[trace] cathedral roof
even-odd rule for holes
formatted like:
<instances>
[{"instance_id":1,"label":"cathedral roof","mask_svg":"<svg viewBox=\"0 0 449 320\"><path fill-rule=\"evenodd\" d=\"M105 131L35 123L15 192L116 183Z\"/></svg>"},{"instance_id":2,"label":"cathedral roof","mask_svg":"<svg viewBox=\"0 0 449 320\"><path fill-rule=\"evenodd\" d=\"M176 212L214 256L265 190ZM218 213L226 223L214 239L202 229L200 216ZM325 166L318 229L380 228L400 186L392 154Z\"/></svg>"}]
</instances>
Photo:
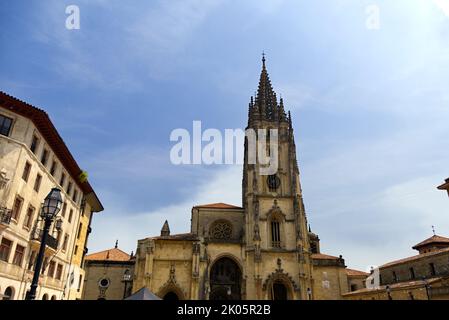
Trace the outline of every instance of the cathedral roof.
<instances>
[{"instance_id":1,"label":"cathedral roof","mask_svg":"<svg viewBox=\"0 0 449 320\"><path fill-rule=\"evenodd\" d=\"M370 274L359 270L351 269L347 268L346 270L346 274L349 276L367 276Z\"/></svg>"},{"instance_id":2,"label":"cathedral roof","mask_svg":"<svg viewBox=\"0 0 449 320\"><path fill-rule=\"evenodd\" d=\"M123 251L117 248L113 248L111 249L98 252L87 255L86 254L85 260L94 261L129 261L131 258L131 256Z\"/></svg>"},{"instance_id":3,"label":"cathedral roof","mask_svg":"<svg viewBox=\"0 0 449 320\"><path fill-rule=\"evenodd\" d=\"M210 203L212 204L197 205L193 207L196 208L206 208L223 209L242 209L241 207L229 204L223 203Z\"/></svg>"},{"instance_id":4,"label":"cathedral roof","mask_svg":"<svg viewBox=\"0 0 449 320\"><path fill-rule=\"evenodd\" d=\"M198 240L197 236L195 234L191 233L183 233L181 234L176 234L165 236L160 236L154 237L151 239L162 240L185 240L189 241Z\"/></svg>"},{"instance_id":5,"label":"cathedral roof","mask_svg":"<svg viewBox=\"0 0 449 320\"><path fill-rule=\"evenodd\" d=\"M437 235L433 235L432 237L428 238L412 247L412 248L417 250L418 249L422 247L436 244L442 245L441 244L449 246L449 238L444 237Z\"/></svg>"},{"instance_id":6,"label":"cathedral roof","mask_svg":"<svg viewBox=\"0 0 449 320\"><path fill-rule=\"evenodd\" d=\"M316 253L311 255L312 259L321 260L336 260L341 258L337 257L320 253Z\"/></svg>"}]
</instances>

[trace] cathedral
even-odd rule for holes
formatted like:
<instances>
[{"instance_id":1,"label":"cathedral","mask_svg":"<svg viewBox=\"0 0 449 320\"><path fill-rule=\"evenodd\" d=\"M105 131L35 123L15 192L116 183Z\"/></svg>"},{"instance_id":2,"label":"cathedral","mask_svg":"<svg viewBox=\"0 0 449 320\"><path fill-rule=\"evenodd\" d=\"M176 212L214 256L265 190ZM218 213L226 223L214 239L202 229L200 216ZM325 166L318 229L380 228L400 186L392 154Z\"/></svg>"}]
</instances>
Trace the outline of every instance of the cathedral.
<instances>
[{"instance_id":1,"label":"cathedral","mask_svg":"<svg viewBox=\"0 0 449 320\"><path fill-rule=\"evenodd\" d=\"M275 174L262 175L260 170L264 165L258 161L252 162L248 160L248 139L245 139L245 151L242 181L242 206L219 203L197 205L192 208L190 232L182 234L171 234L168 221L164 223L160 235L139 240L135 260L133 292L145 288L164 299L209 300L293 300L342 299L342 295L352 290L360 289L365 285L360 279L367 276L362 272L347 269L343 258L321 253L319 236L311 232L304 207L291 114L285 112L283 99L278 100L272 86L263 56L261 73L256 97L252 97L249 105L247 129L277 129L278 135L277 145L278 169Z\"/></svg>"}]
</instances>

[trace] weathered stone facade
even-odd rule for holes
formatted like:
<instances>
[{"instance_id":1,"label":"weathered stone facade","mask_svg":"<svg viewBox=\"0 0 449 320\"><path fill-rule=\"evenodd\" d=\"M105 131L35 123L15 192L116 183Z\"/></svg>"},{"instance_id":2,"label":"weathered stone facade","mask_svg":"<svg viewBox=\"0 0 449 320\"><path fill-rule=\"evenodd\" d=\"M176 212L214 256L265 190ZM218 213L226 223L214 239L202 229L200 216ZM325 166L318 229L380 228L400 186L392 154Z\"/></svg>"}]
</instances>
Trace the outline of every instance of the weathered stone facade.
<instances>
[{"instance_id":1,"label":"weathered stone facade","mask_svg":"<svg viewBox=\"0 0 449 320\"><path fill-rule=\"evenodd\" d=\"M24 299L32 279L36 254L39 249L43 222L40 216L40 207L48 192L54 187L61 188L64 203L57 217L61 222L61 227L58 231L53 223L47 243L43 268L37 293L37 299L80 299L84 276L84 272L81 266L87 247L87 240L90 230L90 223L93 213L102 211L103 207L89 183L80 178L81 170L45 112L0 91L0 276L0 293L11 299Z\"/></svg>"},{"instance_id":2,"label":"weathered stone facade","mask_svg":"<svg viewBox=\"0 0 449 320\"><path fill-rule=\"evenodd\" d=\"M138 240L133 291L146 287L162 298L197 299L341 299L343 293L348 292L348 280L343 258L328 256L323 260L321 255L318 236L310 232L304 207L291 116L285 112L283 100L278 101L272 88L264 60L257 95L251 98L249 109L248 129L277 129L279 139L277 144L268 139L267 149L276 148L278 155L278 169L275 175L263 175L261 169L267 167L258 161L253 163L249 159L249 140L245 139L245 155L242 184L242 207L219 203L193 207L191 214L191 231L186 234L170 235L168 223L164 224L160 236Z\"/></svg>"}]
</instances>

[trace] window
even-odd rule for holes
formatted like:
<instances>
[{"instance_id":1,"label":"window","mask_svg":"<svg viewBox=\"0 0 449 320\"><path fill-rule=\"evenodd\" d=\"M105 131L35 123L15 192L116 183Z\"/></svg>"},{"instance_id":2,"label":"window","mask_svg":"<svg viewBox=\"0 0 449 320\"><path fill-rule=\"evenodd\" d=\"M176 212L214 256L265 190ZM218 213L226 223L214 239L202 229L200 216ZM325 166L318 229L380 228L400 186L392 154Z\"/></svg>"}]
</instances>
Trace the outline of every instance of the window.
<instances>
[{"instance_id":1,"label":"window","mask_svg":"<svg viewBox=\"0 0 449 320\"><path fill-rule=\"evenodd\" d=\"M9 240L5 238L3 238L1 243L0 246L0 260L8 262L9 258L9 256L12 244L12 241Z\"/></svg>"},{"instance_id":2,"label":"window","mask_svg":"<svg viewBox=\"0 0 449 320\"><path fill-rule=\"evenodd\" d=\"M9 136L10 131L12 124L13 119L3 116L4 115L0 115L0 134L5 136Z\"/></svg>"},{"instance_id":3,"label":"window","mask_svg":"<svg viewBox=\"0 0 449 320\"><path fill-rule=\"evenodd\" d=\"M19 266L23 265L22 264L25 250L25 247L18 245L16 245L16 248L13 260L13 264Z\"/></svg>"},{"instance_id":4,"label":"window","mask_svg":"<svg viewBox=\"0 0 449 320\"><path fill-rule=\"evenodd\" d=\"M53 177L55 173L57 168L57 162L54 160L53 159L50 171L50 173Z\"/></svg>"},{"instance_id":5,"label":"window","mask_svg":"<svg viewBox=\"0 0 449 320\"><path fill-rule=\"evenodd\" d=\"M277 248L281 247L280 232L280 224L278 220L274 219L271 222L271 235L272 247L277 247Z\"/></svg>"},{"instance_id":6,"label":"window","mask_svg":"<svg viewBox=\"0 0 449 320\"><path fill-rule=\"evenodd\" d=\"M62 171L61 174L60 183L59 183L61 187L64 187L66 176Z\"/></svg>"},{"instance_id":7,"label":"window","mask_svg":"<svg viewBox=\"0 0 449 320\"><path fill-rule=\"evenodd\" d=\"M16 197L16 199L15 199L11 215L11 218L17 221L19 220L20 213L22 206L23 201L20 197Z\"/></svg>"},{"instance_id":8,"label":"window","mask_svg":"<svg viewBox=\"0 0 449 320\"><path fill-rule=\"evenodd\" d=\"M412 266L409 270L410 274L410 279L415 279L415 272L413 267Z\"/></svg>"},{"instance_id":9,"label":"window","mask_svg":"<svg viewBox=\"0 0 449 320\"><path fill-rule=\"evenodd\" d=\"M68 184L67 190L67 194L70 195L71 193L72 188L72 184L71 180Z\"/></svg>"},{"instance_id":10,"label":"window","mask_svg":"<svg viewBox=\"0 0 449 320\"><path fill-rule=\"evenodd\" d=\"M395 271L392 272L393 280L395 282L399 281L398 280L398 278Z\"/></svg>"},{"instance_id":11,"label":"window","mask_svg":"<svg viewBox=\"0 0 449 320\"><path fill-rule=\"evenodd\" d=\"M27 270L32 270L33 269L36 256L36 251L32 251L31 254L28 264Z\"/></svg>"},{"instance_id":12,"label":"window","mask_svg":"<svg viewBox=\"0 0 449 320\"><path fill-rule=\"evenodd\" d=\"M48 159L49 153L48 149L44 149L42 152L41 159L41 163L45 166L46 166Z\"/></svg>"},{"instance_id":13,"label":"window","mask_svg":"<svg viewBox=\"0 0 449 320\"><path fill-rule=\"evenodd\" d=\"M66 213L67 207L67 202L64 202L63 205L61 213L62 218L63 216L64 218Z\"/></svg>"},{"instance_id":14,"label":"window","mask_svg":"<svg viewBox=\"0 0 449 320\"><path fill-rule=\"evenodd\" d=\"M56 276L54 277L58 280L61 280L62 276L63 269L63 265L59 264L58 264L56 272Z\"/></svg>"},{"instance_id":15,"label":"window","mask_svg":"<svg viewBox=\"0 0 449 320\"><path fill-rule=\"evenodd\" d=\"M77 203L78 196L78 192L75 188L73 195L73 197L72 198L75 203Z\"/></svg>"},{"instance_id":16,"label":"window","mask_svg":"<svg viewBox=\"0 0 449 320\"><path fill-rule=\"evenodd\" d=\"M80 222L78 230L77 239L79 239L82 231L83 224L81 223Z\"/></svg>"},{"instance_id":17,"label":"window","mask_svg":"<svg viewBox=\"0 0 449 320\"><path fill-rule=\"evenodd\" d=\"M76 255L78 251L78 245L76 245L74 251L74 255Z\"/></svg>"},{"instance_id":18,"label":"window","mask_svg":"<svg viewBox=\"0 0 449 320\"><path fill-rule=\"evenodd\" d=\"M69 223L73 222L72 221L73 213L73 209L70 209L68 220Z\"/></svg>"},{"instance_id":19,"label":"window","mask_svg":"<svg viewBox=\"0 0 449 320\"><path fill-rule=\"evenodd\" d=\"M27 213L24 220L23 227L24 227L30 230L33 219L35 210L35 208L30 205L27 210Z\"/></svg>"},{"instance_id":20,"label":"window","mask_svg":"<svg viewBox=\"0 0 449 320\"><path fill-rule=\"evenodd\" d=\"M31 169L31 164L28 162L26 162L25 165L22 177L23 180L27 182L28 180Z\"/></svg>"},{"instance_id":21,"label":"window","mask_svg":"<svg viewBox=\"0 0 449 320\"><path fill-rule=\"evenodd\" d=\"M430 274L433 276L436 275L436 271L434 263L429 263L430 270Z\"/></svg>"},{"instance_id":22,"label":"window","mask_svg":"<svg viewBox=\"0 0 449 320\"><path fill-rule=\"evenodd\" d=\"M34 189L37 193L39 191L42 179L42 176L39 174L37 174L34 185Z\"/></svg>"},{"instance_id":23,"label":"window","mask_svg":"<svg viewBox=\"0 0 449 320\"><path fill-rule=\"evenodd\" d=\"M39 142L39 138L35 135L33 135L32 141L30 146L30 150L34 153L36 153L37 147L38 149Z\"/></svg>"},{"instance_id":24,"label":"window","mask_svg":"<svg viewBox=\"0 0 449 320\"><path fill-rule=\"evenodd\" d=\"M353 291L357 291L357 285L355 284L351 284L350 290Z\"/></svg>"},{"instance_id":25,"label":"window","mask_svg":"<svg viewBox=\"0 0 449 320\"><path fill-rule=\"evenodd\" d=\"M79 278L77 291L80 292L82 284L83 278L82 274L81 276L80 274Z\"/></svg>"},{"instance_id":26,"label":"window","mask_svg":"<svg viewBox=\"0 0 449 320\"><path fill-rule=\"evenodd\" d=\"M56 264L55 261L51 261L49 264L49 266L47 276L51 277L52 279L54 276Z\"/></svg>"},{"instance_id":27,"label":"window","mask_svg":"<svg viewBox=\"0 0 449 320\"><path fill-rule=\"evenodd\" d=\"M62 248L63 251L66 251L67 249L69 238L69 234L65 234L64 239L64 240Z\"/></svg>"},{"instance_id":28,"label":"window","mask_svg":"<svg viewBox=\"0 0 449 320\"><path fill-rule=\"evenodd\" d=\"M230 239L232 235L232 227L230 223L226 221L216 221L212 226L210 232L210 237L214 239Z\"/></svg>"}]
</instances>

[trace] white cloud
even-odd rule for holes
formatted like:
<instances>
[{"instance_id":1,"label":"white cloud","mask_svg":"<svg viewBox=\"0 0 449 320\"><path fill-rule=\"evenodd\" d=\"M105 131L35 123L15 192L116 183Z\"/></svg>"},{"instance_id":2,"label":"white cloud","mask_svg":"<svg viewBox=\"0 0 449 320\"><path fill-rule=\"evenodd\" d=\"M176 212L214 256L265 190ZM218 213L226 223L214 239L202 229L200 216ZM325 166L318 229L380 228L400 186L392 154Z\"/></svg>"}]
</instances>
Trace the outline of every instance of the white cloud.
<instances>
[{"instance_id":1,"label":"white cloud","mask_svg":"<svg viewBox=\"0 0 449 320\"><path fill-rule=\"evenodd\" d=\"M449 0L433 0L433 3L441 9L445 15L449 17Z\"/></svg>"},{"instance_id":2,"label":"white cloud","mask_svg":"<svg viewBox=\"0 0 449 320\"><path fill-rule=\"evenodd\" d=\"M191 209L194 205L219 202L223 202L241 206L241 190L242 166L234 166L228 166L218 171L209 178L205 179L204 183L198 187L198 191L193 194L189 200L153 210L139 213L134 212L130 212L119 203L115 202L106 195L109 206L105 212L95 215L93 221L93 231L90 241L90 252L100 251L112 247L116 239L120 239L120 248L130 251L135 249L137 245L137 240L147 237L159 235L163 223L167 218L172 233L181 233L190 232L190 227Z\"/></svg>"}]
</instances>

